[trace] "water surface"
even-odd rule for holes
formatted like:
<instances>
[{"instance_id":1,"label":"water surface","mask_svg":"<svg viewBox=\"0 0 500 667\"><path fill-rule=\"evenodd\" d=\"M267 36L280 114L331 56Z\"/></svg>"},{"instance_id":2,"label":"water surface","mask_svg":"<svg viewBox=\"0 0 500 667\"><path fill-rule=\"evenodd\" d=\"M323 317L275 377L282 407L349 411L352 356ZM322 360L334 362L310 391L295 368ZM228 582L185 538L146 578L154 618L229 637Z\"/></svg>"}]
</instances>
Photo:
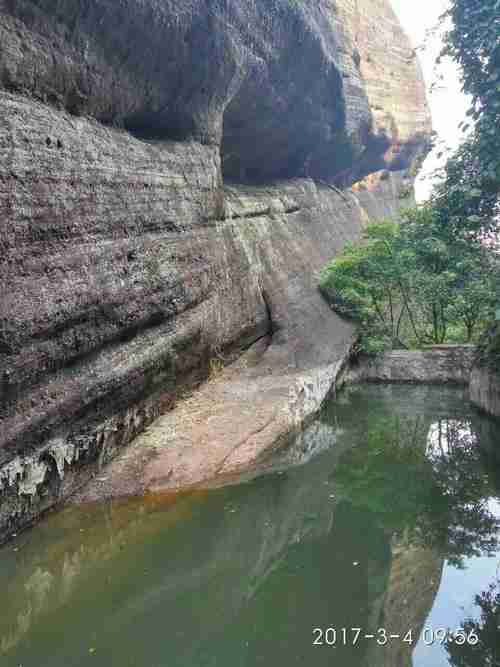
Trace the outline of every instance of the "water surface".
<instances>
[{"instance_id":1,"label":"water surface","mask_svg":"<svg viewBox=\"0 0 500 667\"><path fill-rule=\"evenodd\" d=\"M500 437L499 425L476 413L461 390L434 387L368 386L345 391L287 450L279 453L254 476L230 487L175 497L167 496L84 507L69 507L51 516L0 551L0 588L3 594L0 621L0 665L8 667L235 667L313 665L335 667L485 667L500 659L499 525ZM448 628L455 635L443 637Z\"/></svg>"}]
</instances>

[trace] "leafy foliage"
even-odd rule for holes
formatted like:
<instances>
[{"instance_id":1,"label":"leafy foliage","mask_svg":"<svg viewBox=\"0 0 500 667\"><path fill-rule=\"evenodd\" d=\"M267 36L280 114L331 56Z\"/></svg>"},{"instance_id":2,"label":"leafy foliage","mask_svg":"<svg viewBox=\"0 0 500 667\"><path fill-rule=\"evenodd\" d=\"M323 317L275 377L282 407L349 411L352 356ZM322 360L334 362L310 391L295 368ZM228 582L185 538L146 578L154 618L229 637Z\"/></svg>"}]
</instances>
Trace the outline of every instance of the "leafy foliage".
<instances>
[{"instance_id":1,"label":"leafy foliage","mask_svg":"<svg viewBox=\"0 0 500 667\"><path fill-rule=\"evenodd\" d=\"M432 202L441 225L462 236L498 239L500 215L500 0L451 0L450 6L442 20L450 22L451 27L445 35L445 45L442 55L450 57L461 67L464 91L472 96L472 105L468 113L469 119L462 129L467 130L473 123L473 131L457 152L448 160L442 182L435 189ZM481 344L481 360L494 368L500 368L500 335L497 328L491 325ZM473 277L469 289L472 296L477 286Z\"/></svg>"},{"instance_id":2,"label":"leafy foliage","mask_svg":"<svg viewBox=\"0 0 500 667\"><path fill-rule=\"evenodd\" d=\"M500 3L496 0L453 0L443 19L451 19L451 29L446 33L443 55L449 56L461 67L464 91L472 96L472 106L468 114L474 129L471 135L449 161L445 169L445 180L437 187L434 197L434 203L442 223L469 229L473 234L490 232L498 228L500 181L500 36ZM465 123L464 129L469 129L469 123Z\"/></svg>"},{"instance_id":3,"label":"leafy foliage","mask_svg":"<svg viewBox=\"0 0 500 667\"><path fill-rule=\"evenodd\" d=\"M369 224L360 245L350 245L323 271L320 289L335 310L340 314L356 321L359 327L361 346L364 352L375 353L391 347L407 347L472 340L478 329L492 315L496 299L495 258L478 240L455 234L451 228L442 225L439 217L431 206L408 210L403 214L401 226L391 222Z\"/></svg>"},{"instance_id":4,"label":"leafy foliage","mask_svg":"<svg viewBox=\"0 0 500 667\"><path fill-rule=\"evenodd\" d=\"M393 344L398 338L400 316L397 312L399 293L400 270L394 260L395 254L395 243L398 235L397 226L392 223L372 224L367 228L363 245L348 245L343 253L331 264L325 270L320 286L322 292L339 314L355 320L359 323L361 332L370 334L361 336L366 350L375 353Z\"/></svg>"},{"instance_id":5,"label":"leafy foliage","mask_svg":"<svg viewBox=\"0 0 500 667\"><path fill-rule=\"evenodd\" d=\"M449 657L450 664L455 667L475 667L479 665L495 667L500 667L500 634L499 630L500 608L500 587L497 581L485 591L475 597L475 603L480 609L480 620L469 619L464 622L462 627L467 637L472 631L478 639L477 643L466 642L461 644L451 640L447 642L446 647Z\"/></svg>"},{"instance_id":6,"label":"leafy foliage","mask_svg":"<svg viewBox=\"0 0 500 667\"><path fill-rule=\"evenodd\" d=\"M493 554L498 548L498 521L488 508L488 499L492 492L491 483L486 475L477 439L469 423L465 421L440 420L430 426L426 419L403 418L386 415L370 426L360 445L343 454L335 471L334 478L339 497L350 502L353 506L369 511L375 523L393 538L404 540L406 544L434 549L456 567L462 567L464 558Z\"/></svg>"}]
</instances>

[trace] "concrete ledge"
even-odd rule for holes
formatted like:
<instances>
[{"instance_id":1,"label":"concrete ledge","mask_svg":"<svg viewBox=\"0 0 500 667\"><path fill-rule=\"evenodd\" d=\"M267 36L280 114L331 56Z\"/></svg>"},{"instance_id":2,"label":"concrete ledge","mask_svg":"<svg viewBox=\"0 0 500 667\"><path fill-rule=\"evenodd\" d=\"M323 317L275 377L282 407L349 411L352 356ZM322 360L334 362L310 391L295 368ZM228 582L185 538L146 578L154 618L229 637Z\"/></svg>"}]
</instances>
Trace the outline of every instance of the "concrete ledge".
<instances>
[{"instance_id":1,"label":"concrete ledge","mask_svg":"<svg viewBox=\"0 0 500 667\"><path fill-rule=\"evenodd\" d=\"M423 350L411 351L401 350L388 352L374 357L362 356L352 366L346 377L346 382L405 382L429 384L448 384L468 385L476 352L476 347L472 345L451 345L447 346L437 346Z\"/></svg>"}]
</instances>

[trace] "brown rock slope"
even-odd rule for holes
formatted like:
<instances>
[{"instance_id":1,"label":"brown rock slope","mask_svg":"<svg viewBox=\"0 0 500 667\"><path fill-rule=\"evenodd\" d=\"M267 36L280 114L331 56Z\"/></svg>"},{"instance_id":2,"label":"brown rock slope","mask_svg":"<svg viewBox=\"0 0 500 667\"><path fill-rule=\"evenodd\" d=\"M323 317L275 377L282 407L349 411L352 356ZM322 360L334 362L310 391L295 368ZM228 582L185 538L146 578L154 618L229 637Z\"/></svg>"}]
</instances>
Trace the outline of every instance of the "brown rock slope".
<instances>
[{"instance_id":1,"label":"brown rock slope","mask_svg":"<svg viewBox=\"0 0 500 667\"><path fill-rule=\"evenodd\" d=\"M265 360L315 379L328 368L309 406L319 401L349 348L350 328L332 315L316 293L314 272L349 240L357 237L366 218L394 213L412 181L409 173L425 146L430 128L422 80L412 51L386 2L264 2L104 1L0 0L0 345L0 538L68 494L172 403L178 387L208 367L210 359L229 349L243 349L269 332L275 334ZM352 195L331 188L358 181ZM277 393L287 403L287 379Z\"/></svg>"}]
</instances>

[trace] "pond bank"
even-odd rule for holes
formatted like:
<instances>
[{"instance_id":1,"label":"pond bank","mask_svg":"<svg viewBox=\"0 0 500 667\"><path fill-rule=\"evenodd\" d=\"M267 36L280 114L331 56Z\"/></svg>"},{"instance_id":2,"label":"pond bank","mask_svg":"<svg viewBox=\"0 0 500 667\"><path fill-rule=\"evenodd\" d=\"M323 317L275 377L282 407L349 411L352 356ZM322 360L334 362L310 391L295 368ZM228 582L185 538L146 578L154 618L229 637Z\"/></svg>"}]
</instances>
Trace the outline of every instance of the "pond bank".
<instances>
[{"instance_id":1,"label":"pond bank","mask_svg":"<svg viewBox=\"0 0 500 667\"><path fill-rule=\"evenodd\" d=\"M234 363L214 373L210 380L159 418L127 448L109 464L96 467L91 480L69 500L74 504L98 501L111 498L177 491L223 484L253 468L287 443L291 434L295 433L317 413L326 399L344 385L362 382L440 384L467 386L476 349L471 346L448 346L422 351L388 353L375 360L358 359L355 365L349 362L350 341L347 334L342 343L328 353L328 342L325 337L307 350L307 364L299 361L297 338L281 341L279 336L262 338ZM319 343L323 349L317 356Z\"/></svg>"},{"instance_id":2,"label":"pond bank","mask_svg":"<svg viewBox=\"0 0 500 667\"><path fill-rule=\"evenodd\" d=\"M347 340L342 350L337 349L331 358L308 368L299 368L287 344L278 345L268 336L253 345L239 360L218 372L206 383L172 410L161 416L97 477L73 498L73 502L92 502L116 497L173 491L206 486L244 471L283 445L289 436L316 414L327 397L335 393L338 382L342 383L351 345Z\"/></svg>"},{"instance_id":3,"label":"pond bank","mask_svg":"<svg viewBox=\"0 0 500 667\"><path fill-rule=\"evenodd\" d=\"M426 628L462 627L474 600L494 580L499 553L498 458L489 455L498 440L498 425L478 414L468 400L466 386L373 385L348 386L288 447L252 469L255 479L238 478L228 487L184 494L155 496L63 508L0 552L0 586L4 594L4 608L0 620L0 654L5 664L59 667L108 667L112 665L206 665L205 656L219 666L264 664L285 667L297 661L317 667L403 667L440 667L446 663L446 649L437 641L428 646L429 631L419 640ZM347 624L374 635L380 627L404 637L411 627L411 644L400 640L382 645L369 640L348 646L313 645L313 628L343 627Z\"/></svg>"},{"instance_id":4,"label":"pond bank","mask_svg":"<svg viewBox=\"0 0 500 667\"><path fill-rule=\"evenodd\" d=\"M393 351L376 358L359 359L349 366L347 347L344 358L338 357L336 363L299 372L280 358L282 351L267 338L255 345L238 361L224 370L176 408L162 416L100 475L74 497L73 502L91 502L114 497L171 491L220 483L250 468L286 443L289 435L315 415L325 399L343 385L364 382L468 385L475 352L475 346L442 346L422 351Z\"/></svg>"}]
</instances>

